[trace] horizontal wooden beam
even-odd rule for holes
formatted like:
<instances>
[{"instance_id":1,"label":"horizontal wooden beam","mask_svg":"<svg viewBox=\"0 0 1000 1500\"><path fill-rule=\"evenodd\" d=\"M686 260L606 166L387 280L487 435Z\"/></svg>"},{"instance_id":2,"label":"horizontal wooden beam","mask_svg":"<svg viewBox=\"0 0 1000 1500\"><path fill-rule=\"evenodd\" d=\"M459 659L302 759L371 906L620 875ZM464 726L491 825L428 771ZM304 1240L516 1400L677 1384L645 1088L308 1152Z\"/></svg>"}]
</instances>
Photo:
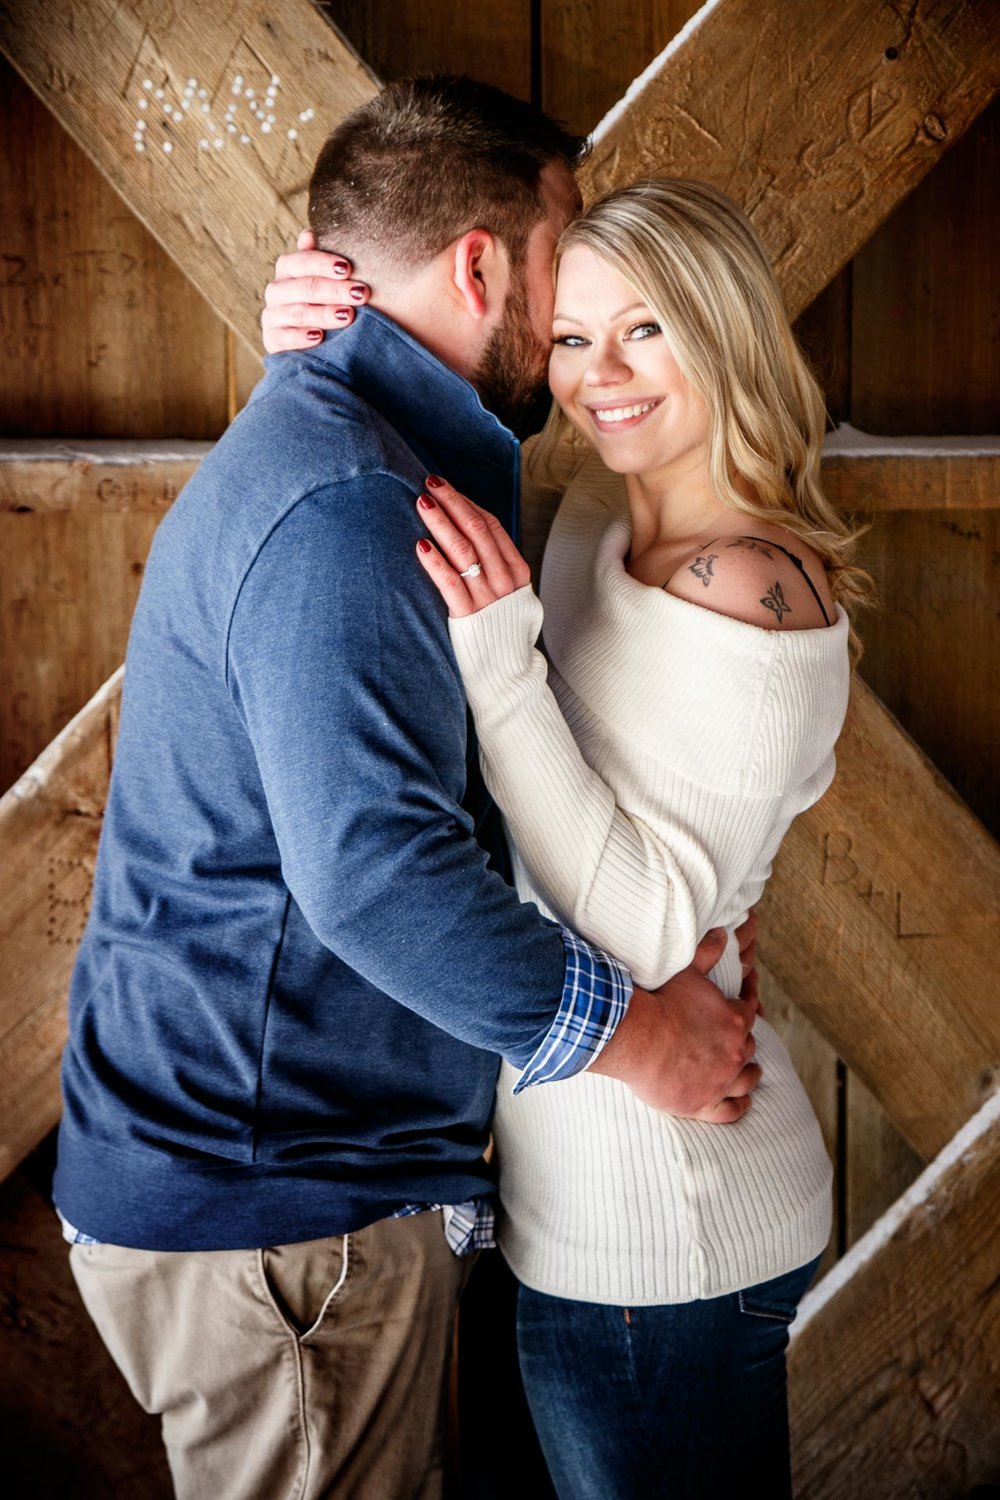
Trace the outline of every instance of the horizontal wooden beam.
<instances>
[{"instance_id":1,"label":"horizontal wooden beam","mask_svg":"<svg viewBox=\"0 0 1000 1500\"><path fill-rule=\"evenodd\" d=\"M0 1055L0 1178L7 1176L57 1121L60 1105L58 1069L66 1031L66 993L69 977L89 907L92 876L112 760L122 677L120 669L0 801L0 846L4 851L0 906Z\"/></svg>"},{"instance_id":2,"label":"horizontal wooden beam","mask_svg":"<svg viewBox=\"0 0 1000 1500\"><path fill-rule=\"evenodd\" d=\"M761 907L761 955L782 986L848 1064L857 1071L892 1120L924 1160L932 1158L980 1105L1000 1077L1000 1008L996 1003L996 976L1000 969L1000 848L864 683L856 680L845 730L837 748L838 768L833 785L821 802L795 821L779 853Z\"/></svg>"},{"instance_id":3,"label":"horizontal wooden beam","mask_svg":"<svg viewBox=\"0 0 1000 1500\"><path fill-rule=\"evenodd\" d=\"M206 442L137 441L125 443L102 440L76 444L62 442L36 443L22 441L0 442L0 513L47 514L70 511L80 513L165 512L212 445Z\"/></svg>"},{"instance_id":4,"label":"horizontal wooden beam","mask_svg":"<svg viewBox=\"0 0 1000 1500\"><path fill-rule=\"evenodd\" d=\"M75 443L12 441L0 442L0 512L113 511L164 511L186 482L212 444L195 442L136 441L125 444L109 440ZM870 512L946 509L988 509L1000 506L1000 439L987 437L931 438L885 438L869 436L845 425L828 437L822 462L825 494L840 510Z\"/></svg>"},{"instance_id":5,"label":"horizontal wooden beam","mask_svg":"<svg viewBox=\"0 0 1000 1500\"><path fill-rule=\"evenodd\" d=\"M306 190L312 165L327 134L346 113L375 94L377 85L370 70L307 0L284 0L277 6L254 0L236 5L205 6L196 0L168 0L161 5L119 0L0 0L0 48L212 305L256 352L260 346L260 296L277 254L291 246L306 220Z\"/></svg>"},{"instance_id":6,"label":"horizontal wooden beam","mask_svg":"<svg viewBox=\"0 0 1000 1500\"><path fill-rule=\"evenodd\" d=\"M968 1495L1000 1475L1000 1308L996 1225L1000 1220L1000 1096L995 1093L917 1181L804 1301L792 1333L788 1372L796 1500L853 1500L864 1497Z\"/></svg>"},{"instance_id":7,"label":"horizontal wooden beam","mask_svg":"<svg viewBox=\"0 0 1000 1500\"><path fill-rule=\"evenodd\" d=\"M823 461L823 484L826 495L840 510L870 513L948 509L988 509L1000 506L1000 437L873 437L844 424L827 438Z\"/></svg>"},{"instance_id":8,"label":"horizontal wooden beam","mask_svg":"<svg viewBox=\"0 0 1000 1500\"><path fill-rule=\"evenodd\" d=\"M798 316L985 107L997 91L996 45L1000 0L933 0L903 7L880 0L794 0L709 0L601 123L585 177L587 193L597 194L635 178L673 175L709 179L745 207L771 254L789 313Z\"/></svg>"}]
</instances>

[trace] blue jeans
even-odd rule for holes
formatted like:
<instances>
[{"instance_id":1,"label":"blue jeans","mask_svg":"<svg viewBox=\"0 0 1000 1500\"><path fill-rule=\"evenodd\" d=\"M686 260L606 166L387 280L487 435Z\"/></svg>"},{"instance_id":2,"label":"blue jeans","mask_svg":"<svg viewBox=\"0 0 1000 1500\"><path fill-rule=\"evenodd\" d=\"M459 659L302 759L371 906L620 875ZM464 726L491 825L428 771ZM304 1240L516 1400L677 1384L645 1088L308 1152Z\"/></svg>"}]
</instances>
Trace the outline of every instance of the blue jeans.
<instances>
[{"instance_id":1,"label":"blue jeans","mask_svg":"<svg viewBox=\"0 0 1000 1500\"><path fill-rule=\"evenodd\" d=\"M791 1500L785 1360L789 1326L819 1264L816 1260L779 1278L726 1296L683 1304L627 1308L555 1298L520 1286L518 1302L518 1345L525 1390L547 1464L560 1500L721 1500L752 1494L766 1500Z\"/></svg>"}]
</instances>

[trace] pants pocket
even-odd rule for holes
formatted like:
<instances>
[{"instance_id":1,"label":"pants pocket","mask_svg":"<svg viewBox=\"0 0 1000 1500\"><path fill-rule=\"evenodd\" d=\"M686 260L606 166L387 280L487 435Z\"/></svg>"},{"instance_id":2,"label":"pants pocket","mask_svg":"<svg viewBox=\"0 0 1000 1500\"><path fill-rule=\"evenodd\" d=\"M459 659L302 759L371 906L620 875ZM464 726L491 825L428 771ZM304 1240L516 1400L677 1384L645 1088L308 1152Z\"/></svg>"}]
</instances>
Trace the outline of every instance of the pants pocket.
<instances>
[{"instance_id":1,"label":"pants pocket","mask_svg":"<svg viewBox=\"0 0 1000 1500\"><path fill-rule=\"evenodd\" d=\"M790 1325L795 1318L800 1300L813 1280L819 1261L818 1257L805 1265L781 1276L755 1286L741 1290L738 1294L740 1311L744 1314L768 1319Z\"/></svg>"},{"instance_id":2,"label":"pants pocket","mask_svg":"<svg viewBox=\"0 0 1000 1500\"><path fill-rule=\"evenodd\" d=\"M322 1322L335 1300L342 1295L348 1285L353 1267L351 1234L296 1244L266 1248L259 1251L261 1275L268 1293L282 1319L297 1337L302 1338L315 1331Z\"/></svg>"}]
</instances>

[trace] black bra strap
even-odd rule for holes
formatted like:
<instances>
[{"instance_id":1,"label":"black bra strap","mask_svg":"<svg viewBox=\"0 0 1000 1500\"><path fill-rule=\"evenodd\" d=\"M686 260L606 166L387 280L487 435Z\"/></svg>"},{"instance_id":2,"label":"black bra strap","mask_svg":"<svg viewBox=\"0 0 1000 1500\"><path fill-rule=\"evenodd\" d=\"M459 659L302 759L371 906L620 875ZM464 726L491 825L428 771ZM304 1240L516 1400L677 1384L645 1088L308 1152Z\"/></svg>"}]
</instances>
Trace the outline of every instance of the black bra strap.
<instances>
[{"instance_id":1,"label":"black bra strap","mask_svg":"<svg viewBox=\"0 0 1000 1500\"><path fill-rule=\"evenodd\" d=\"M805 568L800 558L795 555L783 546L768 539L752 536L748 534L746 539L756 541L766 546L772 546L783 552L793 563L799 571L812 592L822 612L825 623L829 626L831 622L821 598L811 578Z\"/></svg>"}]
</instances>

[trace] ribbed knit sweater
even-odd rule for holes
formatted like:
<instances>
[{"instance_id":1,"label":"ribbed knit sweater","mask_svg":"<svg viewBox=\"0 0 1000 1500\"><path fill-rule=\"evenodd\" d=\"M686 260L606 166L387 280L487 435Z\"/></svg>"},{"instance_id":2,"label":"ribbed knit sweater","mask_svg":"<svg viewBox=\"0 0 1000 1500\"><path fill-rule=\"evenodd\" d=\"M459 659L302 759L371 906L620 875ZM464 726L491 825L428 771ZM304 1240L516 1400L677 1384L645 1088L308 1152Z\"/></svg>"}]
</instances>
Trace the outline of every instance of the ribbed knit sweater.
<instances>
[{"instance_id":1,"label":"ribbed knit sweater","mask_svg":"<svg viewBox=\"0 0 1000 1500\"><path fill-rule=\"evenodd\" d=\"M633 580L624 568L631 532L623 482L592 457L573 478L552 528L542 575L542 603L528 587L450 626L478 731L485 779L508 819L519 894L623 959L639 983L653 988L691 961L698 939L713 925L729 929L728 947L712 976L727 994L737 995L742 975L733 931L760 895L791 819L820 798L830 782L848 695L847 617L840 607L832 627L797 631L767 630L695 605ZM603 1303L647 1305L718 1296L778 1276L819 1254L829 1235L831 1170L814 1113L778 1034L760 1017L755 1028L762 1079L749 1112L734 1126L673 1119L642 1104L622 1082L589 1074L513 1097L514 1069L501 1073L495 1129L500 1167L500 1247L521 1281L548 1294ZM544 601L547 662L536 646Z\"/></svg>"}]
</instances>

